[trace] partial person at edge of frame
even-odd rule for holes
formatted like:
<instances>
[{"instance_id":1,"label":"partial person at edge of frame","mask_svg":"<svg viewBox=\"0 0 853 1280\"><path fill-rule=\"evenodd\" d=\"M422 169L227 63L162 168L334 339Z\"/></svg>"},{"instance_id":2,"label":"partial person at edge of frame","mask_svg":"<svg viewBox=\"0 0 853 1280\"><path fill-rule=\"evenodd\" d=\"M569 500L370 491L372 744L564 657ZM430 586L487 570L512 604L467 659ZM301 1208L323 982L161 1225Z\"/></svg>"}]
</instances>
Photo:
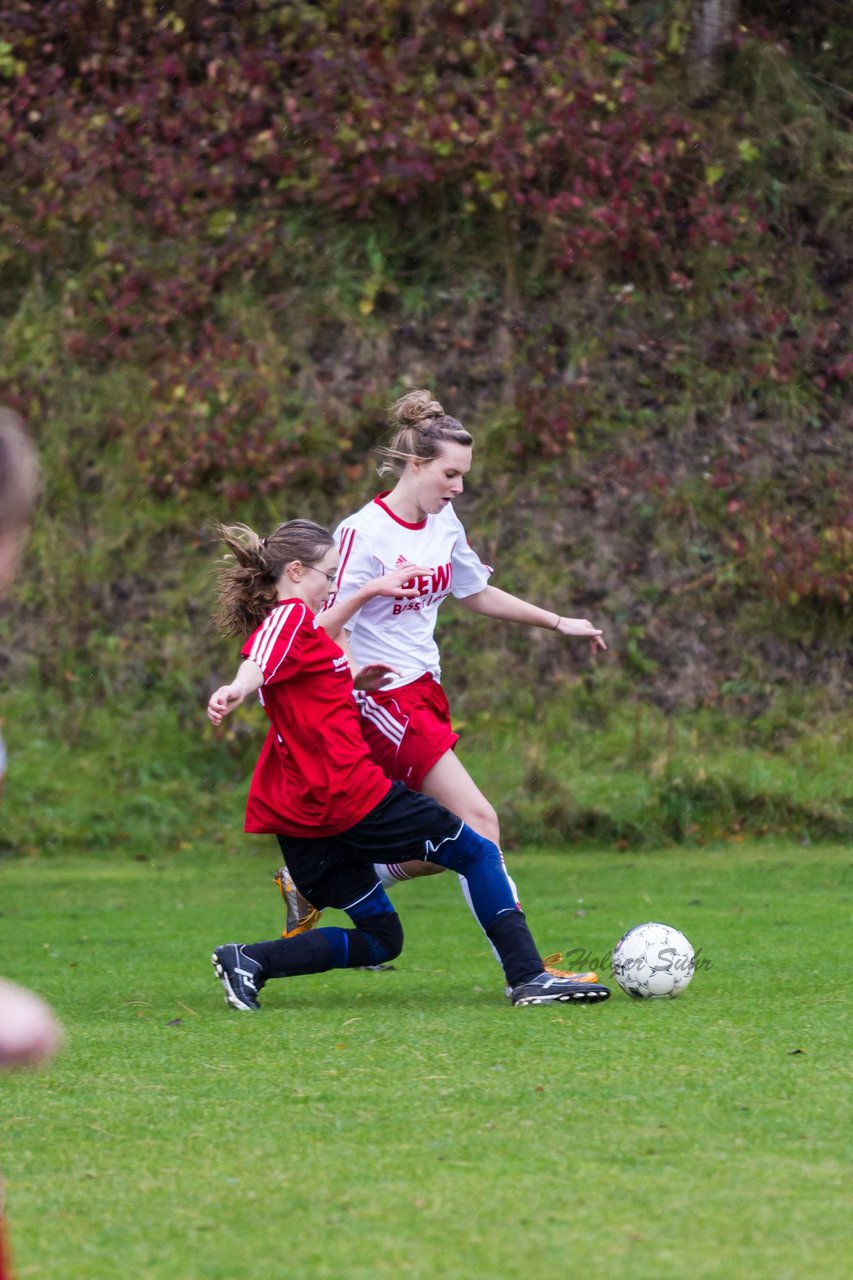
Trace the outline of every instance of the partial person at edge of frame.
<instances>
[{"instance_id":1,"label":"partial person at edge of frame","mask_svg":"<svg viewBox=\"0 0 853 1280\"><path fill-rule=\"evenodd\" d=\"M0 599L4 596L14 576L22 550L39 486L39 469L35 451L18 415L0 405ZM52 1056L62 1044L63 1032L50 1007L37 994L0 978L0 1069L35 1066ZM12 1265L6 1235L2 1184L0 1184L0 1280L12 1280ZM0 795L5 777L5 748L0 737Z\"/></svg>"}]
</instances>

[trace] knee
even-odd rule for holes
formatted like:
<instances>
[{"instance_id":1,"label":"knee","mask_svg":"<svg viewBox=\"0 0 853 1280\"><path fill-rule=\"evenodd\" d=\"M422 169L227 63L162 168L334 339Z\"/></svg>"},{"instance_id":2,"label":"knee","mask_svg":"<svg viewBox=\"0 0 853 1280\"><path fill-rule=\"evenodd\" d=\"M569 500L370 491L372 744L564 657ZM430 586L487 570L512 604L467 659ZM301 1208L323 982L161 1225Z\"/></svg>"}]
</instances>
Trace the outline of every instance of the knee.
<instances>
[{"instance_id":1,"label":"knee","mask_svg":"<svg viewBox=\"0 0 853 1280\"><path fill-rule=\"evenodd\" d=\"M500 847L500 825L497 813L493 806L484 799L482 801L466 820L467 824L473 828L478 834Z\"/></svg>"},{"instance_id":2,"label":"knee","mask_svg":"<svg viewBox=\"0 0 853 1280\"><path fill-rule=\"evenodd\" d=\"M431 855L435 861L467 877L475 866L484 866L499 870L502 866L501 854L498 846L465 823L454 840L442 845Z\"/></svg>"},{"instance_id":3,"label":"knee","mask_svg":"<svg viewBox=\"0 0 853 1280\"><path fill-rule=\"evenodd\" d=\"M400 955L403 945L403 930L400 918L395 912L378 915L360 923L359 927L366 936L372 957L371 963L382 964L394 959Z\"/></svg>"}]
</instances>

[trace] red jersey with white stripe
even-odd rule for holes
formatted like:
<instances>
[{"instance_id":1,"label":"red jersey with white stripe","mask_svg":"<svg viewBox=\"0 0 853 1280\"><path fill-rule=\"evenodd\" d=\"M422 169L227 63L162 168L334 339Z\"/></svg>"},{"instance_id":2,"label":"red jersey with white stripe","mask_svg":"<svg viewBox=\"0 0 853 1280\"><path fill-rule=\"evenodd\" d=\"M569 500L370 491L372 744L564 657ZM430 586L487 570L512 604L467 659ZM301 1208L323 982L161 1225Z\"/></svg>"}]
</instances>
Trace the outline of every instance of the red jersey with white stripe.
<instances>
[{"instance_id":1,"label":"red jersey with white stripe","mask_svg":"<svg viewBox=\"0 0 853 1280\"><path fill-rule=\"evenodd\" d=\"M301 836L339 835L362 819L386 796L391 784L380 768L372 762L362 734L349 663L341 650L316 623L313 613L301 600L281 601L244 645L241 655L257 664L265 679L258 693L271 725L254 771L247 803L245 831Z\"/></svg>"},{"instance_id":2,"label":"red jersey with white stripe","mask_svg":"<svg viewBox=\"0 0 853 1280\"><path fill-rule=\"evenodd\" d=\"M402 673L384 688L400 687L427 674L440 679L440 657L434 634L439 606L451 594L461 599L485 589L492 571L469 547L465 531L451 505L415 524L401 520L385 503L383 493L339 525L335 532L340 554L338 577L329 604L349 598L366 582L408 562L430 568L430 573L414 580L421 594L411 599L398 600L388 597L374 597L346 624L353 654L359 666L377 662L387 663Z\"/></svg>"}]
</instances>

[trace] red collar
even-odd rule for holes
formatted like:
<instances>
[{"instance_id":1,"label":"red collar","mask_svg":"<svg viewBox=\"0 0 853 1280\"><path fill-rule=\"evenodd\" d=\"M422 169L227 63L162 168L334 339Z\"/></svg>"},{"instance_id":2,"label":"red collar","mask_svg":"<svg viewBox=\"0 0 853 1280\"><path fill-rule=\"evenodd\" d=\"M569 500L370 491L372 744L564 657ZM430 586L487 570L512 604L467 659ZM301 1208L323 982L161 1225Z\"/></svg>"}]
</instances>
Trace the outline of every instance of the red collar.
<instances>
[{"instance_id":1,"label":"red collar","mask_svg":"<svg viewBox=\"0 0 853 1280\"><path fill-rule=\"evenodd\" d=\"M421 521L413 523L404 520L392 511L388 506L383 499L387 497L390 491L385 491L375 497L373 501L377 505L391 518L397 523L405 528L413 530L419 530L425 528L428 520L425 516Z\"/></svg>"}]
</instances>

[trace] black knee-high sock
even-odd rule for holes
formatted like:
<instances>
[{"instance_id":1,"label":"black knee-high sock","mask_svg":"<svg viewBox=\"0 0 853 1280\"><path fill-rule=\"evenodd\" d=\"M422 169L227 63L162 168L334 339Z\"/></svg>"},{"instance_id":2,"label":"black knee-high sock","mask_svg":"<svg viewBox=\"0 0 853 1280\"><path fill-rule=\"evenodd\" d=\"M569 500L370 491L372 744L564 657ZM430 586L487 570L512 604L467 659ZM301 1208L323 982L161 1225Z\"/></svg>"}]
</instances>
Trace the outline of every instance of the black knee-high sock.
<instances>
[{"instance_id":1,"label":"black knee-high sock","mask_svg":"<svg viewBox=\"0 0 853 1280\"><path fill-rule=\"evenodd\" d=\"M282 938L245 945L243 950L248 957L259 962L262 966L264 979L302 975L327 971L338 966L333 948L321 930L306 932L291 938Z\"/></svg>"},{"instance_id":2,"label":"black knee-high sock","mask_svg":"<svg viewBox=\"0 0 853 1280\"><path fill-rule=\"evenodd\" d=\"M484 929L500 958L508 984L514 987L540 974L543 970L542 961L527 924L524 913L519 910L508 910L501 913Z\"/></svg>"},{"instance_id":3,"label":"black knee-high sock","mask_svg":"<svg viewBox=\"0 0 853 1280\"><path fill-rule=\"evenodd\" d=\"M394 911L372 915L359 920L356 929L322 928L292 937L244 945L244 953L261 964L264 979L294 976L323 972L337 968L353 968L386 962L398 956L402 950L403 932L399 917Z\"/></svg>"}]
</instances>

